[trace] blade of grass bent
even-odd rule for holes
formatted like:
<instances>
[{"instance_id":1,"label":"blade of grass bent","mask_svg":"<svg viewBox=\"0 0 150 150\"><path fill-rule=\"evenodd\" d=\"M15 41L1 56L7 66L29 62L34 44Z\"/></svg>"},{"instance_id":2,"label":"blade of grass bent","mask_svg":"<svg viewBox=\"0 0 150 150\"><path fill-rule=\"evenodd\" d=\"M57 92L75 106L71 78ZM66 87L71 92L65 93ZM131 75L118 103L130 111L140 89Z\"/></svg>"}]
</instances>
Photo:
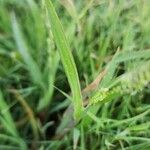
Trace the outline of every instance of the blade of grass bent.
<instances>
[{"instance_id":1,"label":"blade of grass bent","mask_svg":"<svg viewBox=\"0 0 150 150\"><path fill-rule=\"evenodd\" d=\"M70 85L73 97L74 113L74 117L77 119L79 119L82 111L83 110L83 106L81 93L81 89L80 87L78 75L75 63L71 52L68 44L64 33L63 28L57 15L53 5L51 1L50 0L46 0L46 7L48 11L49 19L50 17L51 28L57 47L58 48L61 60L64 67L65 72L68 79L68 81Z\"/></svg>"}]
</instances>

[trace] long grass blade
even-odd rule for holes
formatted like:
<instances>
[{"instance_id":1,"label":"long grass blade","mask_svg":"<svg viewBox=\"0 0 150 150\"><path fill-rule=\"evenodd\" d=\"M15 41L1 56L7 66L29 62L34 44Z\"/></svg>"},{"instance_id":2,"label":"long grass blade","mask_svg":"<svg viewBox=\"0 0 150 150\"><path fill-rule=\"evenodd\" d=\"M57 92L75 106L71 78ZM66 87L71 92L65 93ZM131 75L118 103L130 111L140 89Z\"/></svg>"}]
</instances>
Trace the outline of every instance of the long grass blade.
<instances>
[{"instance_id":1,"label":"long grass blade","mask_svg":"<svg viewBox=\"0 0 150 150\"><path fill-rule=\"evenodd\" d=\"M16 17L14 13L13 12L11 17L12 21L12 27L14 35L14 37L16 44L18 48L18 50L23 59L26 64L32 78L34 82L35 83L41 86L42 88L43 86L43 84L42 77L40 69L37 64L32 57L29 52L28 49L27 45L24 40L22 34L21 30L17 21Z\"/></svg>"},{"instance_id":2,"label":"long grass blade","mask_svg":"<svg viewBox=\"0 0 150 150\"><path fill-rule=\"evenodd\" d=\"M74 117L77 119L79 119L82 111L83 110L83 106L81 92L78 75L75 63L71 52L68 44L64 33L63 28L57 15L53 5L51 1L50 0L46 0L46 7L48 11L49 19L50 17L51 28L57 47L59 51L60 57L65 70L66 75L68 79L71 89L73 97L72 101L74 106Z\"/></svg>"}]
</instances>

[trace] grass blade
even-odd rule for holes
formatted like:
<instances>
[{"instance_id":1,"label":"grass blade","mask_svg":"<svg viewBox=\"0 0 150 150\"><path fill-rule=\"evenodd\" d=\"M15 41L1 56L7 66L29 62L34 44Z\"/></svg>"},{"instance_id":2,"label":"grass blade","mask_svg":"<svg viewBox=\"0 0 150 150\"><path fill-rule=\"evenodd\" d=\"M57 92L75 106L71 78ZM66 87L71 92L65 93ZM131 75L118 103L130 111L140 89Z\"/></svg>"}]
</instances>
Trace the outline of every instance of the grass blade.
<instances>
[{"instance_id":1,"label":"grass blade","mask_svg":"<svg viewBox=\"0 0 150 150\"><path fill-rule=\"evenodd\" d=\"M19 136L18 135L18 132L17 131L13 120L9 111L9 107L5 101L3 97L1 90L0 92L0 111L2 115L0 115L0 121L5 127L8 132L15 137Z\"/></svg>"},{"instance_id":2,"label":"grass blade","mask_svg":"<svg viewBox=\"0 0 150 150\"><path fill-rule=\"evenodd\" d=\"M17 21L16 17L14 13L13 12L11 17L12 21L12 27L14 35L14 39L18 48L18 50L23 59L26 64L32 78L34 82L35 83L41 86L42 88L43 86L43 84L42 77L40 69L35 61L30 54L28 50L27 44L25 42L23 38L21 30Z\"/></svg>"},{"instance_id":3,"label":"grass blade","mask_svg":"<svg viewBox=\"0 0 150 150\"><path fill-rule=\"evenodd\" d=\"M83 110L83 106L81 92L78 75L75 63L71 52L65 36L62 26L54 8L54 7L51 1L50 0L46 0L46 7L48 11L48 13L50 20L51 24L51 28L57 47L59 51L60 57L65 70L66 75L68 79L71 89L73 97L74 113L74 117L77 119L79 119L82 111Z\"/></svg>"},{"instance_id":4,"label":"grass blade","mask_svg":"<svg viewBox=\"0 0 150 150\"><path fill-rule=\"evenodd\" d=\"M20 138L18 131L16 128L16 127L10 112L9 110L9 106L8 105L5 101L3 97L2 91L0 91L0 122L4 127L6 131L7 132L11 135L12 135L13 138L17 140L21 150L25 150L26 149L26 145L22 138ZM2 137L1 133L0 135L0 139Z\"/></svg>"}]
</instances>

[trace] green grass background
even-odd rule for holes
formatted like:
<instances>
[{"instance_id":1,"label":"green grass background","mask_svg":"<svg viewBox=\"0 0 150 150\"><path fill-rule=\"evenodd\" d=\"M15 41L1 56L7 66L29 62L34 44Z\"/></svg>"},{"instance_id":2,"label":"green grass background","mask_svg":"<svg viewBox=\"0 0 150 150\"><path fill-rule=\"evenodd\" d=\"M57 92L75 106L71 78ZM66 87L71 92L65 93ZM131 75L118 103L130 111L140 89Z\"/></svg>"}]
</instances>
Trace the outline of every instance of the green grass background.
<instances>
[{"instance_id":1,"label":"green grass background","mask_svg":"<svg viewBox=\"0 0 150 150\"><path fill-rule=\"evenodd\" d=\"M150 69L149 65L150 53L150 0L81 0L51 0L57 13L56 15L52 10L52 5L49 6L49 0L30 0L0 0L0 149L23 150L31 149L48 150L57 150L62 149L69 150L73 149L90 150L146 150L150 149L150 92L149 84L150 78ZM128 76L128 72L131 73L132 79L136 78L138 88L140 83L140 90L130 92L123 94L121 92L116 96L109 96L109 102L102 103L98 95L98 102L83 111L82 102L81 89L83 89L95 79L104 69L108 69L102 81L94 91L87 93L87 97L92 100L95 94L101 95L101 89L110 87L114 85L122 74L130 85L126 88L132 87L133 82ZM74 125L73 113L71 104L73 104L75 112L75 118L82 118ZM64 114L68 107L71 108Z\"/></svg>"}]
</instances>

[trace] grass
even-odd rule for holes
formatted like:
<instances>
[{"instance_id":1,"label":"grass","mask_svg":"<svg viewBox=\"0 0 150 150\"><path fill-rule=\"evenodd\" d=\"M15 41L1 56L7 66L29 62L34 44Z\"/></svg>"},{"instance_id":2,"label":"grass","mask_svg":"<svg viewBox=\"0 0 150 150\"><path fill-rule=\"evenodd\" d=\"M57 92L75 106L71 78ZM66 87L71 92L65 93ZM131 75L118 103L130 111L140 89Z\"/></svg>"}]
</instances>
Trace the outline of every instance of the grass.
<instances>
[{"instance_id":1,"label":"grass","mask_svg":"<svg viewBox=\"0 0 150 150\"><path fill-rule=\"evenodd\" d=\"M95 0L85 1L63 0L58 1L42 0L0 0L0 149L42 149L47 150L52 149L74 149L111 150L115 149L122 150L146 150L150 148L150 105L149 101L150 91L149 85L150 77L150 40L150 2L147 0L126 1L120 0Z\"/></svg>"},{"instance_id":2,"label":"grass","mask_svg":"<svg viewBox=\"0 0 150 150\"><path fill-rule=\"evenodd\" d=\"M54 40L56 41L56 44L58 48L63 65L71 88L73 98L72 99L74 107L74 115L76 119L79 119L81 114L83 110L82 98L81 94L81 90L79 82L78 75L74 60L69 47L66 39L65 36L62 26L56 13L52 3L51 1L46 1L46 5L50 19L51 25L51 29L54 36Z\"/></svg>"}]
</instances>

